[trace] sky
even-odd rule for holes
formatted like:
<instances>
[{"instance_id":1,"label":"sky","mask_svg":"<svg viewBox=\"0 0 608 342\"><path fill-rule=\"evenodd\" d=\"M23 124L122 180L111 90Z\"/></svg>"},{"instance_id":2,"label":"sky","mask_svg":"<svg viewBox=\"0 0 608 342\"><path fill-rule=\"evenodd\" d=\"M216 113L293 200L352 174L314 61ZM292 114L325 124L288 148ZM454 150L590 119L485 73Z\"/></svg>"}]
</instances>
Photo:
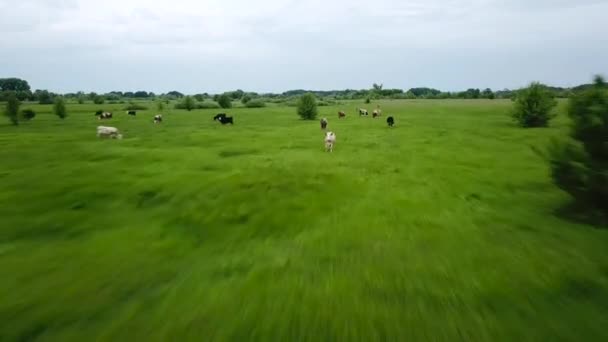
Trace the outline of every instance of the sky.
<instances>
[{"instance_id":1,"label":"sky","mask_svg":"<svg viewBox=\"0 0 608 342\"><path fill-rule=\"evenodd\" d=\"M381 83L386 88L406 89L425 86L450 91L489 87L496 90L521 87L533 81L566 87L590 82L595 74L608 75L608 0L286 0L102 0L0 0L0 77L19 77L27 80L33 89L47 89L57 92L94 91L99 92L144 90L159 93L176 90L186 93L215 93L238 89L260 92L280 92L292 89L332 90L337 89L369 89L373 83Z\"/></svg>"}]
</instances>

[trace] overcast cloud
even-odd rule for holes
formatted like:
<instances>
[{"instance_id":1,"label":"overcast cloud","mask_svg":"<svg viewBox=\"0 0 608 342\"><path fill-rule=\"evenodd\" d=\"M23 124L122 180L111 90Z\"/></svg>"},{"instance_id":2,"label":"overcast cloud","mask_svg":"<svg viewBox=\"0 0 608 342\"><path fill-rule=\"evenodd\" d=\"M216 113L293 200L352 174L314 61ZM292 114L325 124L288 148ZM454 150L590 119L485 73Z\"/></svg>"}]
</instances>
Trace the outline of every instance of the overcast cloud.
<instances>
[{"instance_id":1,"label":"overcast cloud","mask_svg":"<svg viewBox=\"0 0 608 342\"><path fill-rule=\"evenodd\" d=\"M554 85L569 86L589 82L595 73L608 74L608 0L410 0L299 0L176 0L168 1L146 0L0 0L0 77L19 77L28 80L33 88L48 89L59 92L78 91L145 90L159 92L178 90L188 93L211 92L239 89L262 92L304 88L321 90L370 87L373 82L382 83L389 88L428 86L446 90L461 90L471 87L500 89L519 87L536 80Z\"/></svg>"}]
</instances>

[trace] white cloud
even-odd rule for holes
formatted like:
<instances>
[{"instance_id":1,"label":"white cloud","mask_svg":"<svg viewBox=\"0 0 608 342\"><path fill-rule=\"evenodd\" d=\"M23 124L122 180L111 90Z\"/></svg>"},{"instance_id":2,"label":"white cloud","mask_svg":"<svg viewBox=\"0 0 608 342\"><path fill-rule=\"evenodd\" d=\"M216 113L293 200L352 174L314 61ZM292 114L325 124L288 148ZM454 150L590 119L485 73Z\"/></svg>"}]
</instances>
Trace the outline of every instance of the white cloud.
<instances>
[{"instance_id":1,"label":"white cloud","mask_svg":"<svg viewBox=\"0 0 608 342\"><path fill-rule=\"evenodd\" d=\"M586 0L575 2L560 0L427 0L400 1L390 0L331 0L264 0L253 2L246 0L175 0L171 1L143 0L106 0L102 2L79 0L0 0L0 72L29 79L36 86L60 90L95 89L99 91L122 88L124 83L123 71L133 75L129 87L160 91L175 88L191 91L197 90L218 91L235 88L279 91L288 88L347 88L367 87L374 81L399 88L423 84L450 89L474 86L511 87L534 79L561 84L586 81L592 72L606 72L607 42L605 33L608 25L602 14L608 12L608 0ZM569 57L569 47L575 47L585 64L577 63ZM525 63L516 62L526 56L543 56L552 60L531 60ZM552 76L549 71L561 69Z\"/></svg>"}]
</instances>

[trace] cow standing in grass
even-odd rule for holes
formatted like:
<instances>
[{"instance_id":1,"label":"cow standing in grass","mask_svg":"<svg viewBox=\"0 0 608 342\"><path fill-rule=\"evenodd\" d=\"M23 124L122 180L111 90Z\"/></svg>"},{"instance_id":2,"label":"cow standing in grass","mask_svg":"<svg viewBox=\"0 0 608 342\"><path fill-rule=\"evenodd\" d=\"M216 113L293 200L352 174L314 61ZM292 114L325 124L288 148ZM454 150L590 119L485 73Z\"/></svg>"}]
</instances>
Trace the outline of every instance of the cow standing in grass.
<instances>
[{"instance_id":1,"label":"cow standing in grass","mask_svg":"<svg viewBox=\"0 0 608 342\"><path fill-rule=\"evenodd\" d=\"M136 116L136 111L132 110L129 110L128 112L127 110L127 114L131 116Z\"/></svg>"},{"instance_id":2,"label":"cow standing in grass","mask_svg":"<svg viewBox=\"0 0 608 342\"><path fill-rule=\"evenodd\" d=\"M155 124L162 123L162 115L160 114L156 115L154 117L154 122Z\"/></svg>"},{"instance_id":3,"label":"cow standing in grass","mask_svg":"<svg viewBox=\"0 0 608 342\"><path fill-rule=\"evenodd\" d=\"M320 121L321 129L324 130L326 129L328 124L328 120L326 118L322 118Z\"/></svg>"},{"instance_id":4,"label":"cow standing in grass","mask_svg":"<svg viewBox=\"0 0 608 342\"><path fill-rule=\"evenodd\" d=\"M117 128L113 127L103 126L98 126L97 129L97 137L109 138L118 139L122 139L122 135Z\"/></svg>"},{"instance_id":5,"label":"cow standing in grass","mask_svg":"<svg viewBox=\"0 0 608 342\"><path fill-rule=\"evenodd\" d=\"M216 115L215 115L213 119L215 121L220 121L221 123L221 118L225 118L227 115L224 113L220 113Z\"/></svg>"},{"instance_id":6,"label":"cow standing in grass","mask_svg":"<svg viewBox=\"0 0 608 342\"><path fill-rule=\"evenodd\" d=\"M112 117L112 113L110 112L103 112L98 116L98 120L100 120L111 119Z\"/></svg>"},{"instance_id":7,"label":"cow standing in grass","mask_svg":"<svg viewBox=\"0 0 608 342\"><path fill-rule=\"evenodd\" d=\"M333 152L333 148L335 144L336 140L336 136L334 132L328 131L330 132L326 132L325 139L324 139L326 151L331 152Z\"/></svg>"},{"instance_id":8,"label":"cow standing in grass","mask_svg":"<svg viewBox=\"0 0 608 342\"><path fill-rule=\"evenodd\" d=\"M233 117L225 116L223 116L218 119L222 125L225 125L229 123L229 124L233 125L234 123Z\"/></svg>"},{"instance_id":9,"label":"cow standing in grass","mask_svg":"<svg viewBox=\"0 0 608 342\"><path fill-rule=\"evenodd\" d=\"M389 127L393 127L394 125L394 118L391 116L389 116L386 121L387 121L387 123Z\"/></svg>"},{"instance_id":10,"label":"cow standing in grass","mask_svg":"<svg viewBox=\"0 0 608 342\"><path fill-rule=\"evenodd\" d=\"M368 111L365 109L359 108L359 115L362 116L366 116L368 115Z\"/></svg>"},{"instance_id":11,"label":"cow standing in grass","mask_svg":"<svg viewBox=\"0 0 608 342\"><path fill-rule=\"evenodd\" d=\"M346 115L344 111L340 111L338 112L338 116L341 120L341 118L345 118L346 116Z\"/></svg>"}]
</instances>

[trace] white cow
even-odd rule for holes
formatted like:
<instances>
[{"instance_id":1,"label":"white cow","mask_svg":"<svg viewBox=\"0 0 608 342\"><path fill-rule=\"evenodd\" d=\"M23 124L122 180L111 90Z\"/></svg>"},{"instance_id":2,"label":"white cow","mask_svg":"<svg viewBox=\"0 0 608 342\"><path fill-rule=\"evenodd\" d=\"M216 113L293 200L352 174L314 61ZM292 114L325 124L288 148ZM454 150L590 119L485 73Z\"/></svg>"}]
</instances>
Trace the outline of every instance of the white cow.
<instances>
[{"instance_id":1,"label":"white cow","mask_svg":"<svg viewBox=\"0 0 608 342\"><path fill-rule=\"evenodd\" d=\"M103 126L98 126L97 129L97 137L107 137L116 139L122 139L122 135L117 128L113 127Z\"/></svg>"},{"instance_id":2,"label":"white cow","mask_svg":"<svg viewBox=\"0 0 608 342\"><path fill-rule=\"evenodd\" d=\"M334 132L328 131L330 132L326 132L325 139L325 143L326 151L333 152L333 148L336 141L336 136Z\"/></svg>"}]
</instances>

